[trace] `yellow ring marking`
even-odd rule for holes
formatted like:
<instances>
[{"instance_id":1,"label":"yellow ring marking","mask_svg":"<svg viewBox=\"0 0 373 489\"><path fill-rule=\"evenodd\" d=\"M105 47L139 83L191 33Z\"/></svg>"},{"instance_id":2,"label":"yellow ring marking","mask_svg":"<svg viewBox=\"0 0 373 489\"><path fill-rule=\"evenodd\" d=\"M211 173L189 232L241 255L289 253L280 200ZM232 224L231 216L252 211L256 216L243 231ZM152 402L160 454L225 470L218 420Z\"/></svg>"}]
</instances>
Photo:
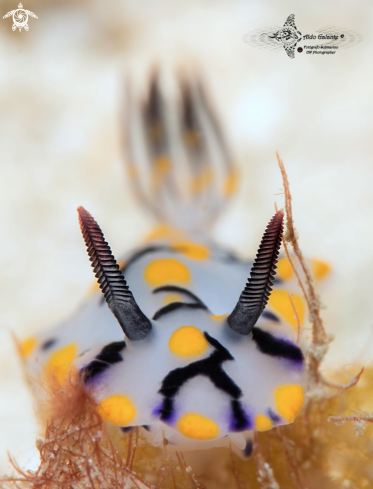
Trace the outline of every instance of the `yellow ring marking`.
<instances>
[{"instance_id":1,"label":"yellow ring marking","mask_svg":"<svg viewBox=\"0 0 373 489\"><path fill-rule=\"evenodd\" d=\"M289 261L286 257L279 259L277 266L277 275L278 275L280 279L287 281L292 279L294 274L294 272L291 265Z\"/></svg>"},{"instance_id":2,"label":"yellow ring marking","mask_svg":"<svg viewBox=\"0 0 373 489\"><path fill-rule=\"evenodd\" d=\"M292 422L299 412L302 407L304 403L304 391L302 386L297 384L291 384L289 385L284 385L278 386L275 390L274 394L276 407L279 414L288 421Z\"/></svg>"},{"instance_id":3,"label":"yellow ring marking","mask_svg":"<svg viewBox=\"0 0 373 489\"><path fill-rule=\"evenodd\" d=\"M199 329L194 326L183 326L174 331L170 338L168 345L171 352L179 356L184 357L196 356L202 354L208 347L208 343L203 333Z\"/></svg>"},{"instance_id":4,"label":"yellow ring marking","mask_svg":"<svg viewBox=\"0 0 373 489\"><path fill-rule=\"evenodd\" d=\"M196 260L208 260L210 253L210 249L206 246L202 244L196 243L189 241L182 241L180 242L176 242L171 245L171 249L172 248L182 253L187 257Z\"/></svg>"},{"instance_id":5,"label":"yellow ring marking","mask_svg":"<svg viewBox=\"0 0 373 489\"><path fill-rule=\"evenodd\" d=\"M272 428L273 424L269 417L265 416L267 415L260 414L255 417L255 425L257 430L260 431L266 431Z\"/></svg>"},{"instance_id":6,"label":"yellow ring marking","mask_svg":"<svg viewBox=\"0 0 373 489\"><path fill-rule=\"evenodd\" d=\"M274 289L271 294L269 300L268 304L284 319L288 322L295 331L297 331L297 320L294 313L294 310L289 298L290 293L293 303L298 315L300 326L302 327L304 323L305 311L305 305L302 298L299 294L291 294L290 291L285 290L281 289Z\"/></svg>"},{"instance_id":7,"label":"yellow ring marking","mask_svg":"<svg viewBox=\"0 0 373 489\"><path fill-rule=\"evenodd\" d=\"M51 373L58 381L61 386L67 378L71 368L71 365L77 354L77 346L74 342L60 349L53 353L45 365L45 371Z\"/></svg>"},{"instance_id":8,"label":"yellow ring marking","mask_svg":"<svg viewBox=\"0 0 373 489\"><path fill-rule=\"evenodd\" d=\"M144 274L144 277L147 283L151 285L160 285L172 282L185 283L189 281L191 277L188 268L181 262L175 259L159 259L153 261L146 266Z\"/></svg>"},{"instance_id":9,"label":"yellow ring marking","mask_svg":"<svg viewBox=\"0 0 373 489\"><path fill-rule=\"evenodd\" d=\"M186 437L201 440L205 440L212 439L218 436L219 432L219 429L216 423L210 419L201 415L194 413L187 413L178 420L177 426L180 433Z\"/></svg>"},{"instance_id":10,"label":"yellow ring marking","mask_svg":"<svg viewBox=\"0 0 373 489\"><path fill-rule=\"evenodd\" d=\"M114 394L103 400L99 404L98 410L103 419L115 425L122 426L126 426L135 418L136 414L136 409L134 405L129 398L123 395L118 394Z\"/></svg>"},{"instance_id":11,"label":"yellow ring marking","mask_svg":"<svg viewBox=\"0 0 373 489\"><path fill-rule=\"evenodd\" d=\"M23 358L25 358L29 357L34 350L37 342L36 337L29 337L24 340L20 345L20 353Z\"/></svg>"}]
</instances>

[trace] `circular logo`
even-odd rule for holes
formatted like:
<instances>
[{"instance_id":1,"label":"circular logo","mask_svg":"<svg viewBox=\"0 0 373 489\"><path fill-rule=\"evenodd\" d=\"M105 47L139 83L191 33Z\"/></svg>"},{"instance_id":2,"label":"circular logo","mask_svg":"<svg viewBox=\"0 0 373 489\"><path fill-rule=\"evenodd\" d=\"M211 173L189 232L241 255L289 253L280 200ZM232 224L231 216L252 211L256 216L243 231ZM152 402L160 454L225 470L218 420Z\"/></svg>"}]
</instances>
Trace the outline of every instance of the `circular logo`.
<instances>
[{"instance_id":1,"label":"circular logo","mask_svg":"<svg viewBox=\"0 0 373 489\"><path fill-rule=\"evenodd\" d=\"M302 47L298 47L297 50L300 54L303 50L303 48Z\"/></svg>"},{"instance_id":2,"label":"circular logo","mask_svg":"<svg viewBox=\"0 0 373 489\"><path fill-rule=\"evenodd\" d=\"M14 23L11 30L16 30L14 29L18 28L20 29L25 28L25 30L28 30L28 24L27 26L28 18L28 13L23 9L18 9L14 11L13 16L13 21Z\"/></svg>"}]
</instances>

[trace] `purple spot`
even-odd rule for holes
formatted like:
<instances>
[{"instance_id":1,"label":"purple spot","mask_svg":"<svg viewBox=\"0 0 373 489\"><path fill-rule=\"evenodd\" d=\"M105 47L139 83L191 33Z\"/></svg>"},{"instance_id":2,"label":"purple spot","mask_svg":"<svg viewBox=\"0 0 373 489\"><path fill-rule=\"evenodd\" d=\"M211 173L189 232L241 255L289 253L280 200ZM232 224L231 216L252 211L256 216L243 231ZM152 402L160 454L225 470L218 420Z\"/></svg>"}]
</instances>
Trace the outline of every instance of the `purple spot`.
<instances>
[{"instance_id":1,"label":"purple spot","mask_svg":"<svg viewBox=\"0 0 373 489\"><path fill-rule=\"evenodd\" d=\"M152 412L152 415L157 417L159 418L164 422L170 425L173 425L176 421L177 416L176 415L176 411L174 407L173 399L167 398L165 398L161 404L155 407Z\"/></svg>"}]
</instances>

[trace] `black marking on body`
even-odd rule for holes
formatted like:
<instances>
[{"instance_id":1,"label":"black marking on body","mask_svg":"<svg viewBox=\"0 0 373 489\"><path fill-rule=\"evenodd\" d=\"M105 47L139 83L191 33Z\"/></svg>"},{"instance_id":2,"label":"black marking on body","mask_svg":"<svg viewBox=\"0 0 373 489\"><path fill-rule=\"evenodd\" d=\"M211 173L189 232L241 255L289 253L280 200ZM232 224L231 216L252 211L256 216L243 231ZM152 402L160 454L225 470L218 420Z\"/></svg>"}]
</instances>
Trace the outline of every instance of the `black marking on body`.
<instances>
[{"instance_id":1,"label":"black marking on body","mask_svg":"<svg viewBox=\"0 0 373 489\"><path fill-rule=\"evenodd\" d=\"M155 289L151 292L154 294L162 292L173 292L183 294L189 297L195 301L195 302L205 306L207 308L203 302L193 293L187 289L178 286L172 285L165 285L167 286L162 286Z\"/></svg>"},{"instance_id":2,"label":"black marking on body","mask_svg":"<svg viewBox=\"0 0 373 489\"><path fill-rule=\"evenodd\" d=\"M161 317L169 313L179 309L199 309L208 310L206 306L203 304L197 303L193 303L173 302L163 307L157 311L154 315L152 319L157 320Z\"/></svg>"},{"instance_id":3,"label":"black marking on body","mask_svg":"<svg viewBox=\"0 0 373 489\"><path fill-rule=\"evenodd\" d=\"M153 246L155 245L144 248L143 248L133 254L125 264L122 270L124 274L126 273L129 267L130 266L141 258L147 254L161 251L174 252L176 251L174 250L168 246Z\"/></svg>"},{"instance_id":4,"label":"black marking on body","mask_svg":"<svg viewBox=\"0 0 373 489\"><path fill-rule=\"evenodd\" d=\"M253 451L253 443L251 439L249 439L246 441L246 445L243 451L244 458L245 457L250 457Z\"/></svg>"},{"instance_id":5,"label":"black marking on body","mask_svg":"<svg viewBox=\"0 0 373 489\"><path fill-rule=\"evenodd\" d=\"M126 427L120 427L120 430L124 433L128 433L132 430L134 426L128 426ZM140 426L146 430L146 431L150 432L150 426L148 425L142 425Z\"/></svg>"},{"instance_id":6,"label":"black marking on body","mask_svg":"<svg viewBox=\"0 0 373 489\"><path fill-rule=\"evenodd\" d=\"M87 383L94 379L97 376L102 373L110 367L110 365L100 361L94 360L80 370L80 374L84 380L84 383Z\"/></svg>"},{"instance_id":7,"label":"black marking on body","mask_svg":"<svg viewBox=\"0 0 373 489\"><path fill-rule=\"evenodd\" d=\"M160 418L165 421L169 420L172 416L174 408L174 398L172 397L165 397L162 403L162 407L159 414L160 414Z\"/></svg>"},{"instance_id":8,"label":"black marking on body","mask_svg":"<svg viewBox=\"0 0 373 489\"><path fill-rule=\"evenodd\" d=\"M80 370L80 374L83 379L85 383L92 381L96 376L102 373L110 367L110 365L123 361L123 358L120 352L126 347L126 343L123 341L119 342L114 342L107 345L102 349L100 353L96 356L94 360Z\"/></svg>"},{"instance_id":9,"label":"black marking on body","mask_svg":"<svg viewBox=\"0 0 373 489\"><path fill-rule=\"evenodd\" d=\"M96 359L106 363L113 364L119 362L123 360L122 355L119 353L127 346L124 340L119 342L114 342L109 344L104 347L96 358Z\"/></svg>"},{"instance_id":10,"label":"black marking on body","mask_svg":"<svg viewBox=\"0 0 373 489\"><path fill-rule=\"evenodd\" d=\"M264 318L269 320L275 322L279 323L280 321L279 317L274 314L271 312L267 310L265 310L262 314L261 316Z\"/></svg>"},{"instance_id":11,"label":"black marking on body","mask_svg":"<svg viewBox=\"0 0 373 489\"><path fill-rule=\"evenodd\" d=\"M231 402L231 409L233 414L233 418L234 420L230 427L232 431L243 431L243 430L251 428L251 426L248 426L248 421L241 404L237 399L233 399Z\"/></svg>"},{"instance_id":12,"label":"black marking on body","mask_svg":"<svg viewBox=\"0 0 373 489\"><path fill-rule=\"evenodd\" d=\"M56 337L51 339L47 340L41 345L41 349L44 351L50 349L57 341Z\"/></svg>"},{"instance_id":13,"label":"black marking on body","mask_svg":"<svg viewBox=\"0 0 373 489\"><path fill-rule=\"evenodd\" d=\"M216 339L212 337L206 332L203 333L208 342L214 349L213 353L208 357L191 363L184 367L175 369L168 374L164 379L159 393L163 395L164 399L160 411L160 417L163 421L167 421L172 417L174 405L174 398L185 383L189 380L199 375L208 377L215 387L229 395L232 399L231 407L234 420L233 430L243 431L249 424L241 405L239 399L242 395L242 391L226 373L221 366L223 362L234 359L228 350L221 345Z\"/></svg>"},{"instance_id":14,"label":"black marking on body","mask_svg":"<svg viewBox=\"0 0 373 489\"><path fill-rule=\"evenodd\" d=\"M268 409L268 415L272 422L275 423L279 423L281 420L280 416L278 416L275 412L270 409Z\"/></svg>"},{"instance_id":15,"label":"black marking on body","mask_svg":"<svg viewBox=\"0 0 373 489\"><path fill-rule=\"evenodd\" d=\"M268 355L298 362L303 362L304 358L303 354L301 350L298 346L293 343L283 339L277 338L269 333L262 330L262 329L256 327L252 329L253 340L255 341L258 348L261 352Z\"/></svg>"}]
</instances>

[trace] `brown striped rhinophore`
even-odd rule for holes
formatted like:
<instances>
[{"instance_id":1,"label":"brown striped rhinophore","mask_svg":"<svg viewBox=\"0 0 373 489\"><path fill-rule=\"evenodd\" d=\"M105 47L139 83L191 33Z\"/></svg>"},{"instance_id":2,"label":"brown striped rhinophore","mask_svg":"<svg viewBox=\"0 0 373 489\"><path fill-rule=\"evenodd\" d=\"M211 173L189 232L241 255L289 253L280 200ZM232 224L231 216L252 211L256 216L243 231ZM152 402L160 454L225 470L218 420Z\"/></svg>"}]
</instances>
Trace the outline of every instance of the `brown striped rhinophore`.
<instances>
[{"instance_id":1,"label":"brown striped rhinophore","mask_svg":"<svg viewBox=\"0 0 373 489\"><path fill-rule=\"evenodd\" d=\"M118 321L127 337L131 340L140 340L147 336L152 327L150 321L142 312L137 304L111 251L111 248L105 240L102 232L99 226L89 212L80 206L78 209L80 227L86 244L88 253L98 282L108 305Z\"/></svg>"},{"instance_id":2,"label":"brown striped rhinophore","mask_svg":"<svg viewBox=\"0 0 373 489\"><path fill-rule=\"evenodd\" d=\"M243 335L248 335L255 325L259 317L262 313L268 301L272 289L280 246L283 232L283 221L284 213L279 210L273 217L269 223L264 234L255 260L250 273L250 277L243 292L242 293L238 302L233 311L227 319L229 326L235 331Z\"/></svg>"}]
</instances>

